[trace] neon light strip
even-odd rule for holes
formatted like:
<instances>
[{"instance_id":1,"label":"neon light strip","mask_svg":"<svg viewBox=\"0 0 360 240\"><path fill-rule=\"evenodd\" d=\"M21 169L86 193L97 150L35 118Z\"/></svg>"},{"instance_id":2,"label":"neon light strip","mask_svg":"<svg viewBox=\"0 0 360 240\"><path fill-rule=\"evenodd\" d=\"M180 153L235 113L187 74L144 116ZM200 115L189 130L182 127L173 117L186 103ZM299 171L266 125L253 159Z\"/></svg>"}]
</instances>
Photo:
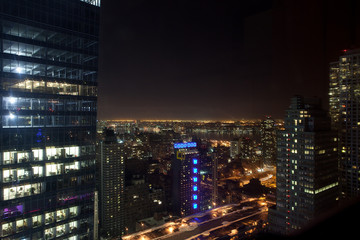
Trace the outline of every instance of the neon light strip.
<instances>
[{"instance_id":1,"label":"neon light strip","mask_svg":"<svg viewBox=\"0 0 360 240\"><path fill-rule=\"evenodd\" d=\"M186 143L175 143L174 146L175 149L179 149L188 148L195 147L197 146L196 142L188 142Z\"/></svg>"}]
</instances>

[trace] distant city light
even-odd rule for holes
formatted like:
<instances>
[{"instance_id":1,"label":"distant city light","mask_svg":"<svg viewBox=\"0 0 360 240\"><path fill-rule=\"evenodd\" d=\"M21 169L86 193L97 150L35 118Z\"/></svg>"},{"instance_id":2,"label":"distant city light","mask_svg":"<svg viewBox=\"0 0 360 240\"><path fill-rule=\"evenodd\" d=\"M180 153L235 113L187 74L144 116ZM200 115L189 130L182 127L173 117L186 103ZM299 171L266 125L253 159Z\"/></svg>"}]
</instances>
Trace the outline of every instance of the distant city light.
<instances>
[{"instance_id":1,"label":"distant city light","mask_svg":"<svg viewBox=\"0 0 360 240\"><path fill-rule=\"evenodd\" d=\"M193 186L193 191L197 191L198 190L197 186Z\"/></svg>"},{"instance_id":2,"label":"distant city light","mask_svg":"<svg viewBox=\"0 0 360 240\"><path fill-rule=\"evenodd\" d=\"M197 200L197 195L195 193L193 196L193 200Z\"/></svg>"},{"instance_id":3,"label":"distant city light","mask_svg":"<svg viewBox=\"0 0 360 240\"><path fill-rule=\"evenodd\" d=\"M195 176L193 179L194 182L197 182L198 180L197 176L196 178Z\"/></svg>"},{"instance_id":4,"label":"distant city light","mask_svg":"<svg viewBox=\"0 0 360 240\"><path fill-rule=\"evenodd\" d=\"M196 147L197 146L196 142L188 142L186 143L175 143L174 146L175 149L179 149L186 148Z\"/></svg>"},{"instance_id":5,"label":"distant city light","mask_svg":"<svg viewBox=\"0 0 360 240\"><path fill-rule=\"evenodd\" d=\"M10 119L14 119L15 117L15 115L11 113L10 112L9 117Z\"/></svg>"},{"instance_id":6,"label":"distant city light","mask_svg":"<svg viewBox=\"0 0 360 240\"><path fill-rule=\"evenodd\" d=\"M193 173L197 173L198 171L198 169L197 168L193 168Z\"/></svg>"},{"instance_id":7,"label":"distant city light","mask_svg":"<svg viewBox=\"0 0 360 240\"><path fill-rule=\"evenodd\" d=\"M194 209L198 209L196 208L198 207L196 203L194 203L193 206Z\"/></svg>"},{"instance_id":8,"label":"distant city light","mask_svg":"<svg viewBox=\"0 0 360 240\"><path fill-rule=\"evenodd\" d=\"M197 159L193 159L193 163L195 166L198 162L198 160Z\"/></svg>"}]
</instances>

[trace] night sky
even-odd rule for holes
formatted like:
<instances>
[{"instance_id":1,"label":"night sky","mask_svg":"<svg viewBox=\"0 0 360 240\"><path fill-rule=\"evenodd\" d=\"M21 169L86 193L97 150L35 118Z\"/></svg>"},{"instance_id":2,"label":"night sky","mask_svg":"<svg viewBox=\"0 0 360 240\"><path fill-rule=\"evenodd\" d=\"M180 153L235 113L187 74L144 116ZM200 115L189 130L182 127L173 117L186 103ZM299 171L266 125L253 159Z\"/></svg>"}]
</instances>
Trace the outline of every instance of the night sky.
<instances>
[{"instance_id":1,"label":"night sky","mask_svg":"<svg viewBox=\"0 0 360 240\"><path fill-rule=\"evenodd\" d=\"M327 107L328 71L329 62L337 60L343 49L359 48L360 34L359 4L356 0L328 1L301 0L285 1L253 0L249 1L197 0L168 1L132 0L124 1L102 0L100 41L98 119L206 119L219 120L223 119L260 118L266 115L271 115L276 118L283 118L291 96L297 94L322 97L324 107Z\"/></svg>"}]
</instances>

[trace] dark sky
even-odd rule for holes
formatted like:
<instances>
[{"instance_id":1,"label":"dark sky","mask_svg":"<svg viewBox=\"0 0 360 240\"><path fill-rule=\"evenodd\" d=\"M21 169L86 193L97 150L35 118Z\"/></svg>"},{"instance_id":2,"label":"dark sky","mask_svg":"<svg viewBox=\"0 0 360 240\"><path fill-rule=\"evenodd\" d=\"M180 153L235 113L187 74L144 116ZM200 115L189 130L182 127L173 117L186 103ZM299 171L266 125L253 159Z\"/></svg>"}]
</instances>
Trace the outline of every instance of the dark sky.
<instances>
[{"instance_id":1,"label":"dark sky","mask_svg":"<svg viewBox=\"0 0 360 240\"><path fill-rule=\"evenodd\" d=\"M295 94L323 97L324 107L327 102L327 62L336 60L342 49L355 48L358 39L359 13L359 5L356 0L326 1L303 0L283 1L254 0L250 1L197 0L167 1L131 0L124 1L102 0L101 15L98 114L99 119L226 119L257 118L266 115L282 118L289 103L289 98Z\"/></svg>"}]
</instances>

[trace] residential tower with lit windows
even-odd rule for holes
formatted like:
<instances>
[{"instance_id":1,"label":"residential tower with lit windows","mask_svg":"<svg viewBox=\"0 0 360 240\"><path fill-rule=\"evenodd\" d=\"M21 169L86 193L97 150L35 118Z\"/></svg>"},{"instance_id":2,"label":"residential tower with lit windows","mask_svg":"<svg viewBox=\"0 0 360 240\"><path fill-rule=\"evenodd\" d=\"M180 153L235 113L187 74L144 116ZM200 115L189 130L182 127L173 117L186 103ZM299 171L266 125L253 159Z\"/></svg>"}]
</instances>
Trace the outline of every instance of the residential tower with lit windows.
<instances>
[{"instance_id":1,"label":"residential tower with lit windows","mask_svg":"<svg viewBox=\"0 0 360 240\"><path fill-rule=\"evenodd\" d=\"M337 138L335 132L331 131L330 122L327 112L321 109L321 105L319 99L306 99L300 96L297 96L292 99L290 107L287 111L285 119L285 130L279 131L277 141L276 206L269 209L269 222L271 231L277 233L285 235L302 228L311 222L314 218L319 216L337 205L338 193L338 184Z\"/></svg>"},{"instance_id":2,"label":"residential tower with lit windows","mask_svg":"<svg viewBox=\"0 0 360 240\"><path fill-rule=\"evenodd\" d=\"M107 129L105 131L105 140L98 143L97 150L98 151L97 162L98 169L97 174L97 188L99 191L99 212L100 234L102 238L122 236L125 232L125 156L124 144L118 142L113 130Z\"/></svg>"},{"instance_id":3,"label":"residential tower with lit windows","mask_svg":"<svg viewBox=\"0 0 360 240\"><path fill-rule=\"evenodd\" d=\"M0 239L66 239L70 240L85 239L93 239L95 172L95 155L98 47L100 0L48 0L44 1L2 0L0 4L0 100L1 113L0 132L0 216L1 220L0 231Z\"/></svg>"},{"instance_id":4,"label":"residential tower with lit windows","mask_svg":"<svg viewBox=\"0 0 360 240\"><path fill-rule=\"evenodd\" d=\"M338 133L339 140L338 145L340 176L340 182L342 198L349 199L360 196L360 162L359 158L360 154L360 49L355 50L344 50L344 54L339 57L339 61L330 64L330 72L329 103L332 126Z\"/></svg>"}]
</instances>

